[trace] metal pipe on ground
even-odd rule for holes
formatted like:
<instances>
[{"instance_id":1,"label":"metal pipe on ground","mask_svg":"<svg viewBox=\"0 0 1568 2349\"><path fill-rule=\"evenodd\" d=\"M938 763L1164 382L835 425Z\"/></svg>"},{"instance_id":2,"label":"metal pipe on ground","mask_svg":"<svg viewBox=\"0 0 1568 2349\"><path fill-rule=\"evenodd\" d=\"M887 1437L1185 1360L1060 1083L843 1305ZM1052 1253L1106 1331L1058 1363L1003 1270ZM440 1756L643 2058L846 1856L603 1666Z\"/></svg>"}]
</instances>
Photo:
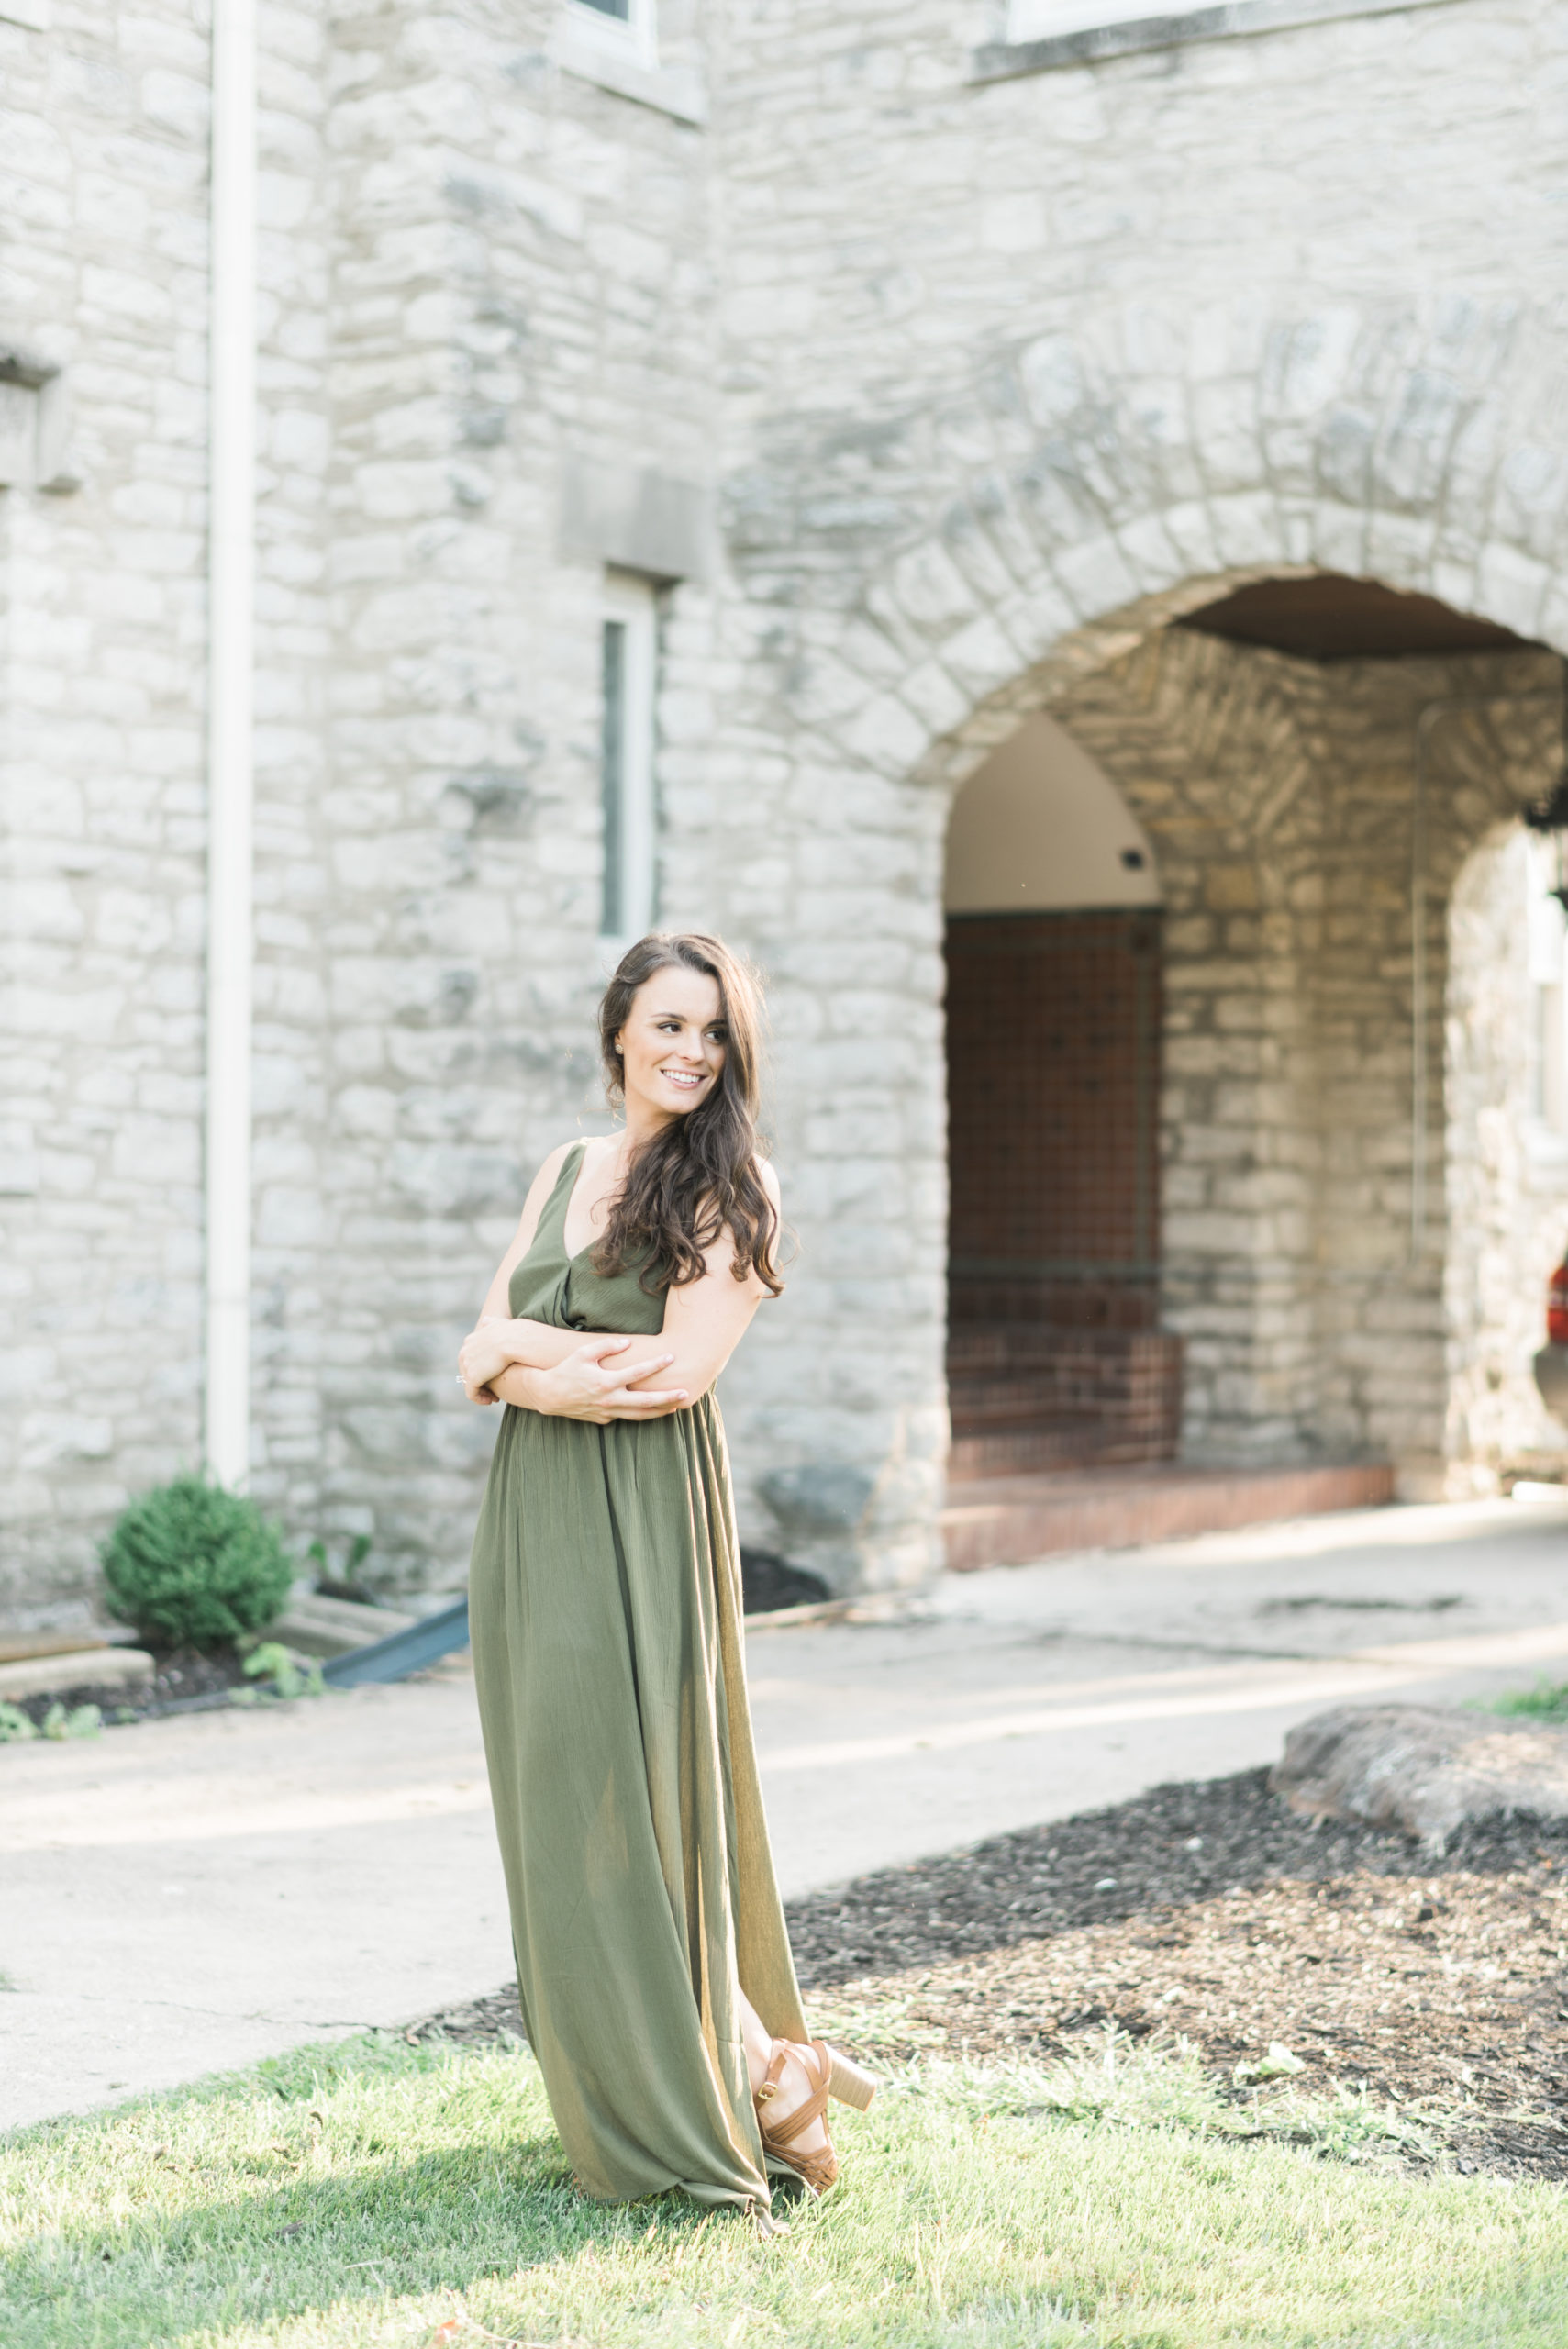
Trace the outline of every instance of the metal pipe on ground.
<instances>
[{"instance_id":1,"label":"metal pipe on ground","mask_svg":"<svg viewBox=\"0 0 1568 2349\"><path fill-rule=\"evenodd\" d=\"M345 1687L400 1681L470 1644L467 1597L372 1643L332 1657L323 1666L323 1679L328 1687Z\"/></svg>"}]
</instances>

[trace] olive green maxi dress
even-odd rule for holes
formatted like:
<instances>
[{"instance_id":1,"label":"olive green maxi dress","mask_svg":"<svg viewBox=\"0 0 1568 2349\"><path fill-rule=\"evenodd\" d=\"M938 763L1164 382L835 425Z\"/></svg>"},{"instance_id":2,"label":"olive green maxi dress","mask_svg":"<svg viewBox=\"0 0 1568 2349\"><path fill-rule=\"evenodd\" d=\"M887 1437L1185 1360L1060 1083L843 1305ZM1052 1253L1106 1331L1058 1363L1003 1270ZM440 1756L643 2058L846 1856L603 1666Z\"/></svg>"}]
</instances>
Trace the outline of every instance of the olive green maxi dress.
<instances>
[{"instance_id":1,"label":"olive green maxi dress","mask_svg":"<svg viewBox=\"0 0 1568 2349\"><path fill-rule=\"evenodd\" d=\"M473 1659L495 1812L507 1883L523 2020L576 2181L593 2197L628 2199L678 2186L706 2205L766 2203L765 2165L748 2080L736 1993L741 1987L772 2033L798 2041L806 2036L768 1842L752 1744L741 1646L739 1564L722 1422L710 1395L663 1419L600 1425L506 1408L473 1551L470 1594ZM565 1215L585 1145L571 1151L509 1287L512 1315L566 1329L658 1336L664 1301L639 1287L636 1264L607 1279L564 1248Z\"/></svg>"}]
</instances>

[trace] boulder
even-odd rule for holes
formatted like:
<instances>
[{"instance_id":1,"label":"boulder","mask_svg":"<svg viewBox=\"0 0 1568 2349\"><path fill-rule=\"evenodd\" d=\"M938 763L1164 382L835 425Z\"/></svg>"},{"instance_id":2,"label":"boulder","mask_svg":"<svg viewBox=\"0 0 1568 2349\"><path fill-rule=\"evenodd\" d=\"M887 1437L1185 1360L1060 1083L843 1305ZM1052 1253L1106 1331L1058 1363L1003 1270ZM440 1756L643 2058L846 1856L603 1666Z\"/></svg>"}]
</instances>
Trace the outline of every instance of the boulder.
<instances>
[{"instance_id":1,"label":"boulder","mask_svg":"<svg viewBox=\"0 0 1568 2349\"><path fill-rule=\"evenodd\" d=\"M1392 1704L1340 1706L1314 1716L1289 1732L1282 1759L1271 1775L1270 1785L1296 1812L1312 1817L1346 1819L1420 1836L1437 1850L1466 1821L1514 1811L1552 1817L1568 1815L1568 1728L1460 1708Z\"/></svg>"}]
</instances>

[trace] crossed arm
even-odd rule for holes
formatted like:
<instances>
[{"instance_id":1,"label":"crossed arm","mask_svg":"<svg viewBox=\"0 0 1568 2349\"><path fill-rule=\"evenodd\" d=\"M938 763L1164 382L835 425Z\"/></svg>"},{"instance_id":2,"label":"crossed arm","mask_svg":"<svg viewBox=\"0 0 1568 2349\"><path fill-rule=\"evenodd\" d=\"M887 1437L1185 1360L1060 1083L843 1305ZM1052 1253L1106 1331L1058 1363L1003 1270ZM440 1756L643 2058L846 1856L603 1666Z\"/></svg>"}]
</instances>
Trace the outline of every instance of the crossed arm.
<instances>
[{"instance_id":1,"label":"crossed arm","mask_svg":"<svg viewBox=\"0 0 1568 2349\"><path fill-rule=\"evenodd\" d=\"M727 1231L708 1252L704 1275L666 1294L662 1330L657 1339L615 1332L588 1335L506 1315L510 1275L528 1250L560 1164L562 1152L546 1162L528 1196L512 1246L498 1269L476 1327L464 1341L458 1359L466 1391L474 1402L502 1401L542 1413L604 1423L662 1418L692 1405L712 1386L743 1334L765 1290L754 1275L742 1284L733 1277L733 1248ZM776 1188L769 1168L763 1174L771 1194Z\"/></svg>"}]
</instances>

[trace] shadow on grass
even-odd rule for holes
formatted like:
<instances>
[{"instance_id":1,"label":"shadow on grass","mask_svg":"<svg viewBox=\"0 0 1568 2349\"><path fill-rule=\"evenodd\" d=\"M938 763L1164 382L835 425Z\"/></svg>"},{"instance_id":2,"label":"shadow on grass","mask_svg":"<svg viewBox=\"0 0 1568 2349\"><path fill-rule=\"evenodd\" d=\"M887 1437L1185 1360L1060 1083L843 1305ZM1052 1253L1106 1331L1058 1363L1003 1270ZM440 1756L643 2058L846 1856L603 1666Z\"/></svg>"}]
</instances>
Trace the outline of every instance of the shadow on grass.
<instances>
[{"instance_id":1,"label":"shadow on grass","mask_svg":"<svg viewBox=\"0 0 1568 2349\"><path fill-rule=\"evenodd\" d=\"M400 2154L396 2113L337 2117L321 2066L317 2072L328 2115L306 2114L295 2082L266 2082L282 2099L278 2120L299 2146L228 2145L210 2151L156 2145L166 2109L158 2103L118 2110L101 2124L50 2124L24 2133L13 2151L86 2154L88 2140L128 2174L118 2190L104 2193L94 2211L43 2229L0 2260L0 2338L5 2349L61 2349L63 2343L125 2349L250 2326L261 2328L359 2300L467 2290L478 2284L624 2248L650 2238L674 2245L695 2233L706 2213L678 2191L629 2205L595 2203L577 2192L554 2134L478 2126L455 2143ZM261 2073L298 2067L292 2057Z\"/></svg>"}]
</instances>

